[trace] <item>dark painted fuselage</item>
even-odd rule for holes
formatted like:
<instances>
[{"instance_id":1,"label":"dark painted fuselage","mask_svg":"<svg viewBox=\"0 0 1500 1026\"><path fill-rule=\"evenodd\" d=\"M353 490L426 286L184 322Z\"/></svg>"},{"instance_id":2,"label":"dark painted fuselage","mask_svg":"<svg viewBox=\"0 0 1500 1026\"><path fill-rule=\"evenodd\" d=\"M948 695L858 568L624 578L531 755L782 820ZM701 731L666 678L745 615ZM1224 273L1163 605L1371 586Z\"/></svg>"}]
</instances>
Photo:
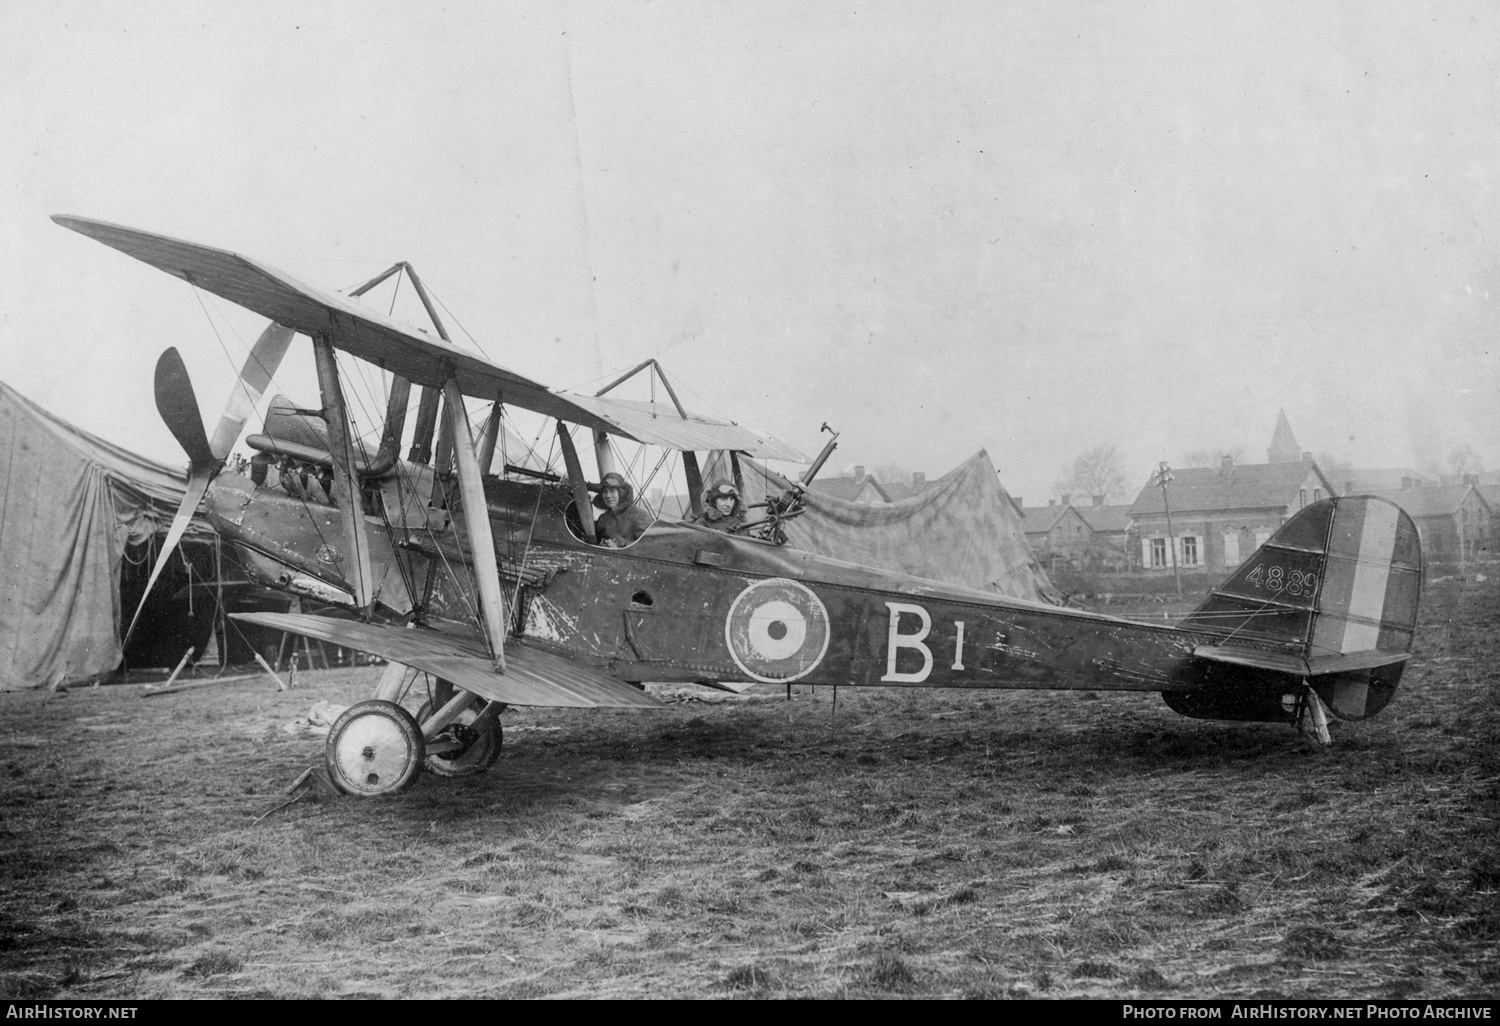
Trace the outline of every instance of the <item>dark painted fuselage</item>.
<instances>
[{"instance_id":1,"label":"dark painted fuselage","mask_svg":"<svg viewBox=\"0 0 1500 1026\"><path fill-rule=\"evenodd\" d=\"M1191 691L1212 683L1223 672L1191 654L1203 639L1187 631L1036 604L844 562L746 537L726 535L679 522L659 520L634 544L621 550L587 544L568 525L569 490L562 487L490 479L486 484L489 515L514 631L533 644L606 669L623 681L793 681L816 684ZM264 583L334 604L353 605L343 576L336 509L274 488L255 488L248 479L225 477L210 492L209 509L219 529L241 549L244 568ZM379 605L388 619L416 616L435 624L473 624L474 595L464 562L462 518L457 515L390 516L367 516Z\"/></svg>"}]
</instances>

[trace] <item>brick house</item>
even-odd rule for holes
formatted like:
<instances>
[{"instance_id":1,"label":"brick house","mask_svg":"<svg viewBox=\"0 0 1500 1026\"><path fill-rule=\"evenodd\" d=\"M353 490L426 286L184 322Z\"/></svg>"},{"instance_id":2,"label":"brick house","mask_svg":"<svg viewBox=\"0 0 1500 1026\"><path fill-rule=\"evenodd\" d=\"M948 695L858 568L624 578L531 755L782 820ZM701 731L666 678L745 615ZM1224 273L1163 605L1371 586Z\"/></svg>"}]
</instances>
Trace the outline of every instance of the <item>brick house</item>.
<instances>
[{"instance_id":1,"label":"brick house","mask_svg":"<svg viewBox=\"0 0 1500 1026\"><path fill-rule=\"evenodd\" d=\"M1139 545L1133 541L1134 522L1131 516L1131 504L1105 504L1103 495L1093 497L1093 505L1079 509L1093 531L1094 561L1104 569L1128 570L1139 558Z\"/></svg>"},{"instance_id":2,"label":"brick house","mask_svg":"<svg viewBox=\"0 0 1500 1026\"><path fill-rule=\"evenodd\" d=\"M1045 507L1022 507L1023 528L1028 542L1040 562L1051 571L1061 566L1080 568L1085 565L1092 543L1093 531L1081 511L1067 502L1059 503L1052 501Z\"/></svg>"},{"instance_id":3,"label":"brick house","mask_svg":"<svg viewBox=\"0 0 1500 1026\"><path fill-rule=\"evenodd\" d=\"M1490 512L1490 528L1488 540L1485 546L1485 551L1491 558L1500 555L1500 484L1486 484L1480 483L1477 489L1488 505Z\"/></svg>"},{"instance_id":4,"label":"brick house","mask_svg":"<svg viewBox=\"0 0 1500 1026\"><path fill-rule=\"evenodd\" d=\"M1410 467L1390 468L1363 468L1348 471L1344 480L1336 481L1342 495L1353 495L1379 493L1401 489L1435 486L1440 483L1438 475L1425 473Z\"/></svg>"},{"instance_id":5,"label":"brick house","mask_svg":"<svg viewBox=\"0 0 1500 1026\"><path fill-rule=\"evenodd\" d=\"M1143 570L1171 571L1174 560L1181 569L1220 575L1240 564L1291 516L1303 507L1335 492L1307 452L1296 461L1236 465L1231 457L1224 457L1218 467L1176 469L1167 488L1173 535L1168 534L1166 508L1161 487L1148 481L1130 507Z\"/></svg>"},{"instance_id":6,"label":"brick house","mask_svg":"<svg viewBox=\"0 0 1500 1026\"><path fill-rule=\"evenodd\" d=\"M1494 509L1481 490L1473 484L1431 486L1368 492L1390 500L1403 508L1416 524L1421 541L1424 562L1463 562L1493 551Z\"/></svg>"}]
</instances>

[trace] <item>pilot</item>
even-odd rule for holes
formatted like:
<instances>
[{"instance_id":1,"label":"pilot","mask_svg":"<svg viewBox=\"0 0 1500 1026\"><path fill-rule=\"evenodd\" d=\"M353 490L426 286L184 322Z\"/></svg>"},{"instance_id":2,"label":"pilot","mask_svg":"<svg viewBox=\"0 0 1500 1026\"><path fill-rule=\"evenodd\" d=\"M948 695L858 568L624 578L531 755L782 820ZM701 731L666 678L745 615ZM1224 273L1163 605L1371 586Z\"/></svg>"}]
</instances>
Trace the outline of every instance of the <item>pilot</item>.
<instances>
[{"instance_id":1,"label":"pilot","mask_svg":"<svg viewBox=\"0 0 1500 1026\"><path fill-rule=\"evenodd\" d=\"M704 491L702 498L704 510L691 522L709 529L726 533L736 533L743 527L747 511L736 485L726 481L720 481Z\"/></svg>"},{"instance_id":2,"label":"pilot","mask_svg":"<svg viewBox=\"0 0 1500 1026\"><path fill-rule=\"evenodd\" d=\"M594 505L603 510L595 519L596 533L600 544L610 547L625 547L640 538L653 521L652 515L634 502L632 486L617 472L609 472L603 476L599 493L594 500Z\"/></svg>"}]
</instances>

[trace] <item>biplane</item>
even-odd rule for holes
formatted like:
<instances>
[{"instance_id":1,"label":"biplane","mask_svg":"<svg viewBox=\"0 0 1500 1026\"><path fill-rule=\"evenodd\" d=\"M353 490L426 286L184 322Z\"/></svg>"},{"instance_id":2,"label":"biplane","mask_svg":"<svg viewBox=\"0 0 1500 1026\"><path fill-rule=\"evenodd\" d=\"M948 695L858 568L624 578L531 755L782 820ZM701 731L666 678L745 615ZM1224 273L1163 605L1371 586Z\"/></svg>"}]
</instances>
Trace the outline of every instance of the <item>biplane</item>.
<instances>
[{"instance_id":1,"label":"biplane","mask_svg":"<svg viewBox=\"0 0 1500 1026\"><path fill-rule=\"evenodd\" d=\"M184 520L200 502L254 580L337 607L339 614L236 613L246 621L365 652L388 662L373 696L346 709L327 735L325 765L334 783L348 794L375 795L403 790L424 770L450 777L485 772L502 749L501 712L509 706L646 708L659 705L644 682L687 682L734 689L749 683L903 687L1038 688L1159 692L1174 711L1193 718L1290 723L1329 743L1328 717L1360 721L1391 701L1412 647L1421 573L1420 539L1409 515L1383 498L1327 497L1298 511L1179 624L1157 625L1017 599L815 555L784 544L775 520L796 514L797 495L768 496L760 531L727 535L684 520L658 517L637 541L620 548L597 544L592 485L573 435L592 436L598 478L611 470L611 435L680 451L691 497L701 490L696 453L712 450L794 460L798 453L769 437L673 407L555 391L451 344L424 292L437 337L339 294L312 287L259 261L226 251L97 221L58 216L59 223L268 318L212 440L208 438L180 357L169 349L157 365L157 406L191 461ZM322 404L315 412L273 406L261 432L246 439L266 466L248 476L220 470L295 335L311 338ZM335 353L375 365L393 376L386 419L375 453L356 443ZM496 434L506 407L553 419L562 473L510 465L492 474ZM408 457L399 458L411 387L422 389ZM464 399L494 405L476 438Z\"/></svg>"}]
</instances>

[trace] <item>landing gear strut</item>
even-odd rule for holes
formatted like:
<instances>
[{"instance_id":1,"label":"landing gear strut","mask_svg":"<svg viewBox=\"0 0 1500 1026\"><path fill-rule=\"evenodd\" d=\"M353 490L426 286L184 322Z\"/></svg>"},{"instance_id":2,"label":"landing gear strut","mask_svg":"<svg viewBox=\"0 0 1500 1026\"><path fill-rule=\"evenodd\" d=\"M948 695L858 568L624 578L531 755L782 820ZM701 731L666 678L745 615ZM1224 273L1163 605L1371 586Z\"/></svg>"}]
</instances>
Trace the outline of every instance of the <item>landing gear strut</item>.
<instances>
[{"instance_id":1,"label":"landing gear strut","mask_svg":"<svg viewBox=\"0 0 1500 1026\"><path fill-rule=\"evenodd\" d=\"M442 777L460 777L481 774L493 766L501 754L504 733L498 718L506 706L457 689L448 680L436 679L429 698L421 705L415 717L399 704L417 675L409 668L395 663L389 664L373 698L350 706L333 724L324 749L328 777L341 792L362 797L398 793L411 786L422 769Z\"/></svg>"},{"instance_id":2,"label":"landing gear strut","mask_svg":"<svg viewBox=\"0 0 1500 1026\"><path fill-rule=\"evenodd\" d=\"M451 723L428 738L424 767L428 772L445 777L470 776L485 772L493 766L500 756L503 743L503 728L497 717L504 707L501 703L487 703L477 698ZM432 716L434 705L431 701L423 703L416 716L418 723L426 723Z\"/></svg>"}]
</instances>

